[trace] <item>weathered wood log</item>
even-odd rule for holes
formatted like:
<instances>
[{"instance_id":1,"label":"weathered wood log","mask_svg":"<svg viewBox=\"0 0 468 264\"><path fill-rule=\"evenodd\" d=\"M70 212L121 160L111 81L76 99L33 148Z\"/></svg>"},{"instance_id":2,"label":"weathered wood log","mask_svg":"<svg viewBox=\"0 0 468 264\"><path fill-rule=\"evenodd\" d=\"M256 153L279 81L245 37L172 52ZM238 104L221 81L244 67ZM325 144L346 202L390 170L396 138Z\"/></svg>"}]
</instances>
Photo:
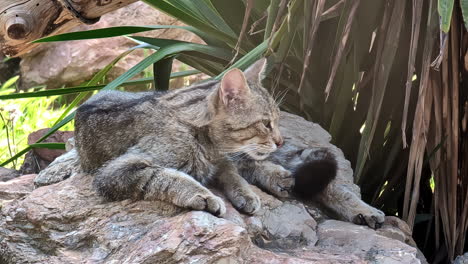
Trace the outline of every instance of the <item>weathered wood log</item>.
<instances>
[{"instance_id":1,"label":"weathered wood log","mask_svg":"<svg viewBox=\"0 0 468 264\"><path fill-rule=\"evenodd\" d=\"M31 44L33 40L51 35L65 32L81 23L92 24L97 22L102 15L137 1L138 0L0 0L0 51L4 54L10 56L19 56L23 55L34 48L38 44Z\"/></svg>"}]
</instances>

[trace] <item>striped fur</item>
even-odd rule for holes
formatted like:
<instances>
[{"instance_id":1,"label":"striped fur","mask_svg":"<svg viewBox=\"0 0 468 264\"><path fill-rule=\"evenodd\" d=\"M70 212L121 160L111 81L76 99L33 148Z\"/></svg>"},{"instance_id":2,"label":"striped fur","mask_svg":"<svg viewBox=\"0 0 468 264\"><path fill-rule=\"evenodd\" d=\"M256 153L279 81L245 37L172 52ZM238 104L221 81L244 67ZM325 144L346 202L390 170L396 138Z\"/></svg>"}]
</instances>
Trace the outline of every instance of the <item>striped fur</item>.
<instances>
[{"instance_id":1,"label":"striped fur","mask_svg":"<svg viewBox=\"0 0 468 264\"><path fill-rule=\"evenodd\" d=\"M76 130L75 139L82 169L95 176L94 185L99 193L112 200L131 198L138 199L153 199L169 201L179 206L201 210L206 210L214 214L222 214L225 210L223 202L202 185L210 183L217 183L233 204L239 209L247 213L253 213L259 209L260 203L258 198L238 172L233 162L245 155L255 160L263 160L283 142L278 128L279 110L273 99L261 85L260 79L265 63L263 59L250 67L244 74L236 69L229 71L220 82L211 81L185 88L162 93L129 93L113 91L100 92L78 108L75 119Z\"/></svg>"}]
</instances>

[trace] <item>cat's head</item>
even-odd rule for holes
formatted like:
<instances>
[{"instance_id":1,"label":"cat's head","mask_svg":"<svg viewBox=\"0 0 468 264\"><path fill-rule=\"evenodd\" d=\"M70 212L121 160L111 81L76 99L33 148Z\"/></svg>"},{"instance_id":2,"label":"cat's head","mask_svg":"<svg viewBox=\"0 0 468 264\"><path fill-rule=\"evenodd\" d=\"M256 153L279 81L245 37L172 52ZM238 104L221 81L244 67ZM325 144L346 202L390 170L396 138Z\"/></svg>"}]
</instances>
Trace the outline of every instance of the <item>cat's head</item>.
<instances>
[{"instance_id":1,"label":"cat's head","mask_svg":"<svg viewBox=\"0 0 468 264\"><path fill-rule=\"evenodd\" d=\"M263 160L271 153L283 144L283 139L279 130L279 109L275 101L265 88L261 86L261 81L265 66L267 60L263 59L255 63L245 71L243 72L238 69L233 69L227 72L220 82L215 95L212 112L215 112L210 127L209 125L212 139L220 151L227 154L245 154L256 160Z\"/></svg>"}]
</instances>

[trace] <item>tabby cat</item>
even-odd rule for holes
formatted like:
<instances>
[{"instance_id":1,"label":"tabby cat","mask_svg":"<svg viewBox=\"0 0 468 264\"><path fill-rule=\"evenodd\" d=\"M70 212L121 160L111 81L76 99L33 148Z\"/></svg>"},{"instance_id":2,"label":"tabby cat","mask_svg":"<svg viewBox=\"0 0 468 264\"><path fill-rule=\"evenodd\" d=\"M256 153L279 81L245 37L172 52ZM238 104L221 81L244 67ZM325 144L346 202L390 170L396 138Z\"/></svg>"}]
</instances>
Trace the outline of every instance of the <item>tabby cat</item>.
<instances>
[{"instance_id":1,"label":"tabby cat","mask_svg":"<svg viewBox=\"0 0 468 264\"><path fill-rule=\"evenodd\" d=\"M260 60L243 73L236 69L227 72L221 81L212 81L164 93L148 92L143 93L101 92L79 107L76 114L75 148L58 158L35 179L35 184L40 186L58 182L83 171L94 175L94 185L100 194L112 200L135 199L164 200L182 207L208 211L216 215L224 214L225 206L222 200L204 186L215 183L238 210L251 214L255 213L260 207L259 197L249 188L249 182L278 197L294 196L309 200L313 199L325 205L340 219L377 228L384 222L384 213L361 200L359 187L353 183L351 166L339 149L329 144L322 148L320 142L314 142L301 136L301 131L309 129L317 131L314 125L307 127L282 127L287 139L284 143L279 131L279 110L273 99L260 83L265 65L265 60ZM283 118L289 115L289 121L294 116L281 112Z\"/></svg>"},{"instance_id":2,"label":"tabby cat","mask_svg":"<svg viewBox=\"0 0 468 264\"><path fill-rule=\"evenodd\" d=\"M160 93L156 92L130 93L115 91L100 92L77 109L75 121L76 130L75 134L76 146L83 171L94 175L94 186L100 194L112 200L128 199L163 200L181 207L207 211L216 215L222 215L226 209L223 201L204 186L211 183L218 185L236 208L248 214L254 214L260 207L260 201L247 182L239 173L234 162L242 158L258 161L263 160L283 144L278 125L279 111L277 104L260 82L266 59L261 59L244 72L234 68L225 74L221 81L211 81L181 89ZM255 171L263 177L274 175L284 179L282 189L286 190L292 186L294 181L290 172L278 165L260 167ZM265 190L271 189L267 181L263 181Z\"/></svg>"}]
</instances>

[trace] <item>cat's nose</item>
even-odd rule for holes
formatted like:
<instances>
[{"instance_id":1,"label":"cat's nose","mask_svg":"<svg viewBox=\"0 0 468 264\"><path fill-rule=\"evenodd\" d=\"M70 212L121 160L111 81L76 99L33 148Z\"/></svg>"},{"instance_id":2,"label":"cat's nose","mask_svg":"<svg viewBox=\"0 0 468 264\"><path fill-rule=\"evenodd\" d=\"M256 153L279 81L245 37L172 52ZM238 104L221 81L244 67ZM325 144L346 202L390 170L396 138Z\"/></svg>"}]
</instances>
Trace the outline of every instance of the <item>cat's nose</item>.
<instances>
[{"instance_id":1,"label":"cat's nose","mask_svg":"<svg viewBox=\"0 0 468 264\"><path fill-rule=\"evenodd\" d=\"M280 147L284 144L284 140L280 137L279 139L275 139L275 144L277 147L278 148Z\"/></svg>"}]
</instances>

